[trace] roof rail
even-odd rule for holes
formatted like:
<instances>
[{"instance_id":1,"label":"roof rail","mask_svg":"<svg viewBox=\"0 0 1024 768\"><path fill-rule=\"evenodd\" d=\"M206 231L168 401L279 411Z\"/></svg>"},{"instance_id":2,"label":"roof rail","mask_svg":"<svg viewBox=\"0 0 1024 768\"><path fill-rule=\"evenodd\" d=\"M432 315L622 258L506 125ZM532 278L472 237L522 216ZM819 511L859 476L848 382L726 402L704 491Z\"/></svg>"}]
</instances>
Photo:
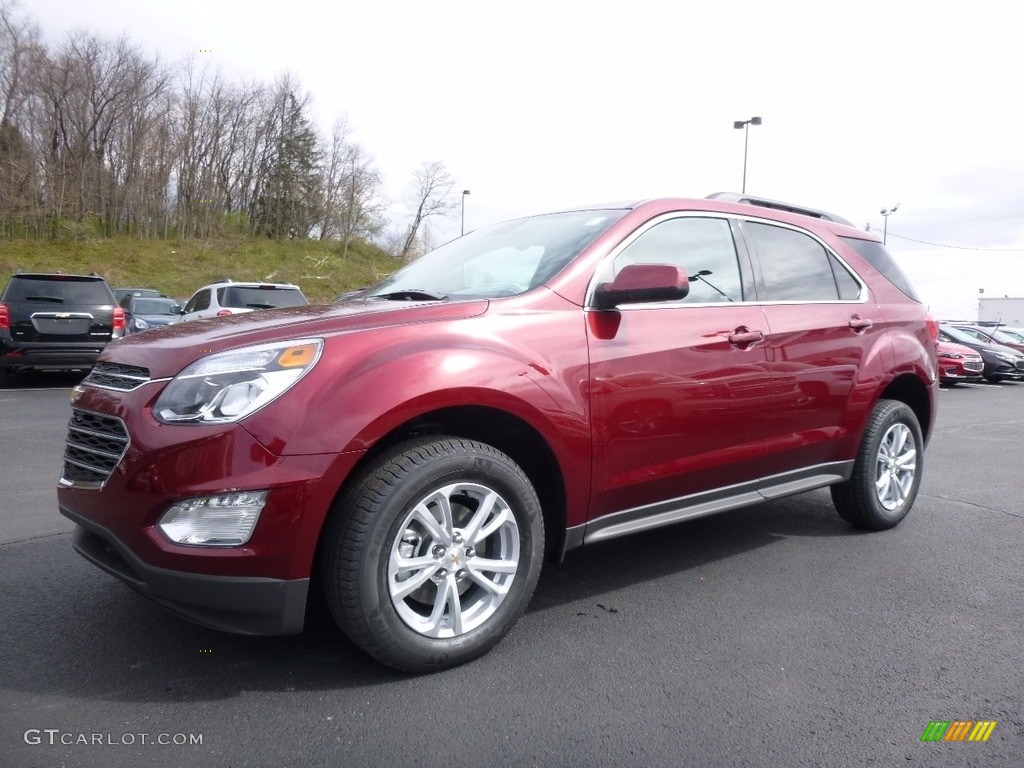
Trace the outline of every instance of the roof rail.
<instances>
[{"instance_id":1,"label":"roof rail","mask_svg":"<svg viewBox=\"0 0 1024 768\"><path fill-rule=\"evenodd\" d=\"M819 210L768 199L755 197L728 192L720 192L708 195L706 199L722 200L728 202L741 203L794 213L808 216L849 226L854 226L850 221L838 215Z\"/></svg>"}]
</instances>

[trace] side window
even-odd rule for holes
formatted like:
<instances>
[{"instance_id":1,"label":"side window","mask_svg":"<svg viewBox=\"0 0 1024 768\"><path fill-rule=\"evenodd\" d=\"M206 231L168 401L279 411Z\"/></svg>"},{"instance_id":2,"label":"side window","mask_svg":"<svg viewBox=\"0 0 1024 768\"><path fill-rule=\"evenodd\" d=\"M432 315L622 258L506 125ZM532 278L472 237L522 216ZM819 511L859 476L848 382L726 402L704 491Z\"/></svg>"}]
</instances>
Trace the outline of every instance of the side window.
<instances>
[{"instance_id":1,"label":"side window","mask_svg":"<svg viewBox=\"0 0 1024 768\"><path fill-rule=\"evenodd\" d=\"M667 264L682 267L689 277L689 291L684 301L688 303L706 303L742 301L744 297L736 249L729 221L718 218L680 217L664 221L648 229L616 256L612 266L613 276L628 264Z\"/></svg>"},{"instance_id":2,"label":"side window","mask_svg":"<svg viewBox=\"0 0 1024 768\"><path fill-rule=\"evenodd\" d=\"M839 294L840 300L855 300L859 298L862 290L860 283L834 255L829 254L829 260L832 268Z\"/></svg>"},{"instance_id":3,"label":"side window","mask_svg":"<svg viewBox=\"0 0 1024 768\"><path fill-rule=\"evenodd\" d=\"M184 313L190 313L204 310L209 308L210 296L208 290L201 290L194 295L185 306Z\"/></svg>"},{"instance_id":4,"label":"side window","mask_svg":"<svg viewBox=\"0 0 1024 768\"><path fill-rule=\"evenodd\" d=\"M850 246L871 265L880 272L908 297L917 301L921 301L906 276L892 257L881 243L869 240L864 240L843 237L843 241Z\"/></svg>"},{"instance_id":5,"label":"side window","mask_svg":"<svg viewBox=\"0 0 1024 768\"><path fill-rule=\"evenodd\" d=\"M763 278L763 301L835 301L841 298L834 267L841 267L820 243L804 233L782 227L747 221L744 229L752 240Z\"/></svg>"},{"instance_id":6,"label":"side window","mask_svg":"<svg viewBox=\"0 0 1024 768\"><path fill-rule=\"evenodd\" d=\"M963 333L968 335L979 341L990 343L993 341L984 334L974 329L962 327L958 329Z\"/></svg>"}]
</instances>

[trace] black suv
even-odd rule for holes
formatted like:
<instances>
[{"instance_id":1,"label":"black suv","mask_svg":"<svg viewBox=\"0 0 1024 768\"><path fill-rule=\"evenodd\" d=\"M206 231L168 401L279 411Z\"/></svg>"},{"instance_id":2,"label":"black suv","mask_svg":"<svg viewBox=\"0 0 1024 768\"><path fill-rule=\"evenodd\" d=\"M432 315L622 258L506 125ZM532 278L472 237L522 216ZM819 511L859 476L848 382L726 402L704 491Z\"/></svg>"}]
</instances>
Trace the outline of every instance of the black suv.
<instances>
[{"instance_id":1,"label":"black suv","mask_svg":"<svg viewBox=\"0 0 1024 768\"><path fill-rule=\"evenodd\" d=\"M0 295L0 387L8 386L11 372L30 370L62 370L91 368L102 350L109 342L122 336L125 328L125 311L116 305L113 292L103 278L97 275L82 275L24 273L13 275Z\"/></svg>"}]
</instances>

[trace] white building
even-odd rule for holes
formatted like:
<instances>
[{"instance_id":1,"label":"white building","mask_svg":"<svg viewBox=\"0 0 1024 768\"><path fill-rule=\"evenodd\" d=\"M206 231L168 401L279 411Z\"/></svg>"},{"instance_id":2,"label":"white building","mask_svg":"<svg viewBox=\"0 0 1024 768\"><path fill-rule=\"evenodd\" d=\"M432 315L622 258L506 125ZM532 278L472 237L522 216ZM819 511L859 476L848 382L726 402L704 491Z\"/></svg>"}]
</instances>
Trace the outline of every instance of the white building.
<instances>
[{"instance_id":1,"label":"white building","mask_svg":"<svg viewBox=\"0 0 1024 768\"><path fill-rule=\"evenodd\" d=\"M998 322L1009 327L1024 328L1024 297L1019 298L1003 297L999 298L989 297L979 297L978 320L983 321Z\"/></svg>"}]
</instances>

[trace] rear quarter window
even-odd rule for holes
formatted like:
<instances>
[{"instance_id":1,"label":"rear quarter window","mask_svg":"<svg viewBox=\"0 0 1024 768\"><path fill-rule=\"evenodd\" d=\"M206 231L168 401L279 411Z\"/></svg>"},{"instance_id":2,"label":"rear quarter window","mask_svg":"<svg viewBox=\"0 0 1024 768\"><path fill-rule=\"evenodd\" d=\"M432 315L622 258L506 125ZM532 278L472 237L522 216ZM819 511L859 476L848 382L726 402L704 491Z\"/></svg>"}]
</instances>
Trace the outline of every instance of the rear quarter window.
<instances>
[{"instance_id":1,"label":"rear quarter window","mask_svg":"<svg viewBox=\"0 0 1024 768\"><path fill-rule=\"evenodd\" d=\"M904 294L915 301L920 302L921 300L903 271L881 243L859 239L843 237L843 241L883 275Z\"/></svg>"}]
</instances>

